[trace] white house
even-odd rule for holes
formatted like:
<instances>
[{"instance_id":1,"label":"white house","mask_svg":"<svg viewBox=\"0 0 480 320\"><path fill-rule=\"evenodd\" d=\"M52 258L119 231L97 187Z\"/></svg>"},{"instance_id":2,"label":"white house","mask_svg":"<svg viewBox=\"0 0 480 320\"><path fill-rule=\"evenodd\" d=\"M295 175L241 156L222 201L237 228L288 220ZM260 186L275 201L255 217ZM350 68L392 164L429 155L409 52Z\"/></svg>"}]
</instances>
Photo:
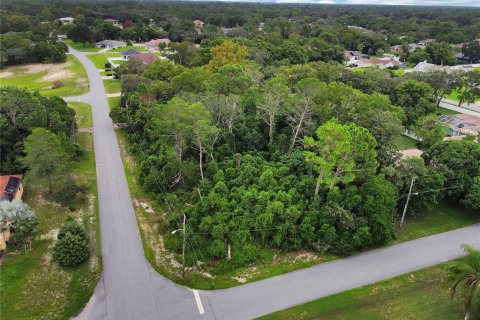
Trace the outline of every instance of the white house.
<instances>
[{"instance_id":1,"label":"white house","mask_svg":"<svg viewBox=\"0 0 480 320\"><path fill-rule=\"evenodd\" d=\"M61 23L64 24L72 24L74 22L74 18L72 17L62 17L64 18L59 18L59 21L63 22Z\"/></svg>"}]
</instances>

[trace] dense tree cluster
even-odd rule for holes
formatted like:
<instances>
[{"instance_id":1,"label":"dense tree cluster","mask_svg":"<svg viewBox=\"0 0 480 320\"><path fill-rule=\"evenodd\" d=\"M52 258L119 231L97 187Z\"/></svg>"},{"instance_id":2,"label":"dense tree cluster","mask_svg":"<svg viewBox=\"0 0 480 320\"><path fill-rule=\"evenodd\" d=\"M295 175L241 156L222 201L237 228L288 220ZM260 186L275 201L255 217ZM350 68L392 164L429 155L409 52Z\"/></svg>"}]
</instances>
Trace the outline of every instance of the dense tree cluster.
<instances>
[{"instance_id":1,"label":"dense tree cluster","mask_svg":"<svg viewBox=\"0 0 480 320\"><path fill-rule=\"evenodd\" d=\"M335 64L319 61L278 66L252 61L250 42L243 39L225 40L219 37L210 51L210 59L198 67L161 60L141 69L131 65L121 69L123 98L120 106L113 109L111 114L114 120L126 123L131 148L141 161L140 180L146 189L156 193L169 211L168 219L171 229L177 228L182 213L187 215L189 236L205 253L205 259L220 259L227 269L261 259L264 247L271 247L283 250L309 249L344 254L384 244L395 237L396 212L414 175L417 179L414 190L418 195L412 199L409 212L418 214L433 207L445 196L475 208L476 190L450 188L458 184L457 175L462 172L465 185L476 183L479 165L476 160L479 144L467 141L441 142L446 129L436 122L436 97L449 91L450 86L430 74L396 77L388 70L366 70L360 73L347 70ZM423 137L423 148L427 150L425 158L398 160L398 141L405 127L415 130ZM166 247L180 249L178 237L166 235ZM456 147L472 155L466 162L454 156Z\"/></svg>"},{"instance_id":2,"label":"dense tree cluster","mask_svg":"<svg viewBox=\"0 0 480 320\"><path fill-rule=\"evenodd\" d=\"M4 174L12 173L21 171L22 167L19 161L23 154L23 144L26 137L30 135L35 128L44 128L49 132L58 136L58 143L63 145L74 154L76 146L71 146L69 138L76 130L75 111L69 108L63 99L56 97L45 97L37 93L31 93L23 89L11 86L0 87L0 129L2 133L0 136L0 172ZM42 141L46 143L50 141Z\"/></svg>"}]
</instances>

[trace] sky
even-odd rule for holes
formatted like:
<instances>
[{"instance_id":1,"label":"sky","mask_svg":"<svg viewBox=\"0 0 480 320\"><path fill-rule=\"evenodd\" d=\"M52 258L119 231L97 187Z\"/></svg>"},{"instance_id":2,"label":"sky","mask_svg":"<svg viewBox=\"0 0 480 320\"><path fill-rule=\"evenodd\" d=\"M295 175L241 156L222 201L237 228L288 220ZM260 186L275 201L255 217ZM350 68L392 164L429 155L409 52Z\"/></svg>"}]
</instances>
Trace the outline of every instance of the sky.
<instances>
[{"instance_id":1,"label":"sky","mask_svg":"<svg viewBox=\"0 0 480 320\"><path fill-rule=\"evenodd\" d=\"M307 3L330 4L359 4L382 5L410 5L433 6L463 6L480 7L480 0L209 0L212 1L237 2L265 2L288 3Z\"/></svg>"}]
</instances>

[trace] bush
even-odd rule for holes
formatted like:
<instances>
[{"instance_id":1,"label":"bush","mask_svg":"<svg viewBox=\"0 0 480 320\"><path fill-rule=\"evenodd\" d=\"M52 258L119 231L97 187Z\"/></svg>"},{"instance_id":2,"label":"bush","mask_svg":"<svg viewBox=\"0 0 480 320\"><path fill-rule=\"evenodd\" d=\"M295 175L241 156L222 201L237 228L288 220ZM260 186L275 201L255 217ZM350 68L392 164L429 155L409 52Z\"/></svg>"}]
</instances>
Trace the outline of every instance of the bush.
<instances>
[{"instance_id":1,"label":"bush","mask_svg":"<svg viewBox=\"0 0 480 320\"><path fill-rule=\"evenodd\" d=\"M66 85L60 80L55 80L52 85L52 89L55 89L60 88Z\"/></svg>"},{"instance_id":2,"label":"bush","mask_svg":"<svg viewBox=\"0 0 480 320\"><path fill-rule=\"evenodd\" d=\"M57 238L59 240L63 239L67 233L69 233L73 235L77 235L86 240L87 239L87 235L85 230L84 227L77 223L74 219L70 218L67 219L67 220L62 226L59 231Z\"/></svg>"},{"instance_id":3,"label":"bush","mask_svg":"<svg viewBox=\"0 0 480 320\"><path fill-rule=\"evenodd\" d=\"M87 260L89 253L89 249L87 240L78 235L74 235L70 233L66 233L61 240L58 240L53 249L53 260L61 266L66 267L71 267L76 266Z\"/></svg>"},{"instance_id":4,"label":"bush","mask_svg":"<svg viewBox=\"0 0 480 320\"><path fill-rule=\"evenodd\" d=\"M58 202L65 206L70 204L70 202L74 201L78 193L82 193L86 190L85 186L80 185L76 183L76 182L73 178L68 176L68 177L60 179L57 183L56 187L53 193L53 199Z\"/></svg>"}]
</instances>

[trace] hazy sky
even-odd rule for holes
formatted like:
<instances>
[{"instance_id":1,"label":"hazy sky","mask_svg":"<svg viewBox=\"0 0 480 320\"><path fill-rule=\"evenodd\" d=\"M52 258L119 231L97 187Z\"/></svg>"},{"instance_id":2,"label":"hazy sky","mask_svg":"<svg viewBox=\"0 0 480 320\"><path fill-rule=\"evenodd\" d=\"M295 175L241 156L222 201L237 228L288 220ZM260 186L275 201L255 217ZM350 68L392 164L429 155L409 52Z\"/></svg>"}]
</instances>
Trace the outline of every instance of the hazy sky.
<instances>
[{"instance_id":1,"label":"hazy sky","mask_svg":"<svg viewBox=\"0 0 480 320\"><path fill-rule=\"evenodd\" d=\"M361 4L384 5L411 5L434 6L473 6L480 7L480 0L256 0L209 0L212 1L222 1L229 2L227 1L238 2L244 1L247 2L266 2L289 3L308 3L331 4Z\"/></svg>"}]
</instances>

